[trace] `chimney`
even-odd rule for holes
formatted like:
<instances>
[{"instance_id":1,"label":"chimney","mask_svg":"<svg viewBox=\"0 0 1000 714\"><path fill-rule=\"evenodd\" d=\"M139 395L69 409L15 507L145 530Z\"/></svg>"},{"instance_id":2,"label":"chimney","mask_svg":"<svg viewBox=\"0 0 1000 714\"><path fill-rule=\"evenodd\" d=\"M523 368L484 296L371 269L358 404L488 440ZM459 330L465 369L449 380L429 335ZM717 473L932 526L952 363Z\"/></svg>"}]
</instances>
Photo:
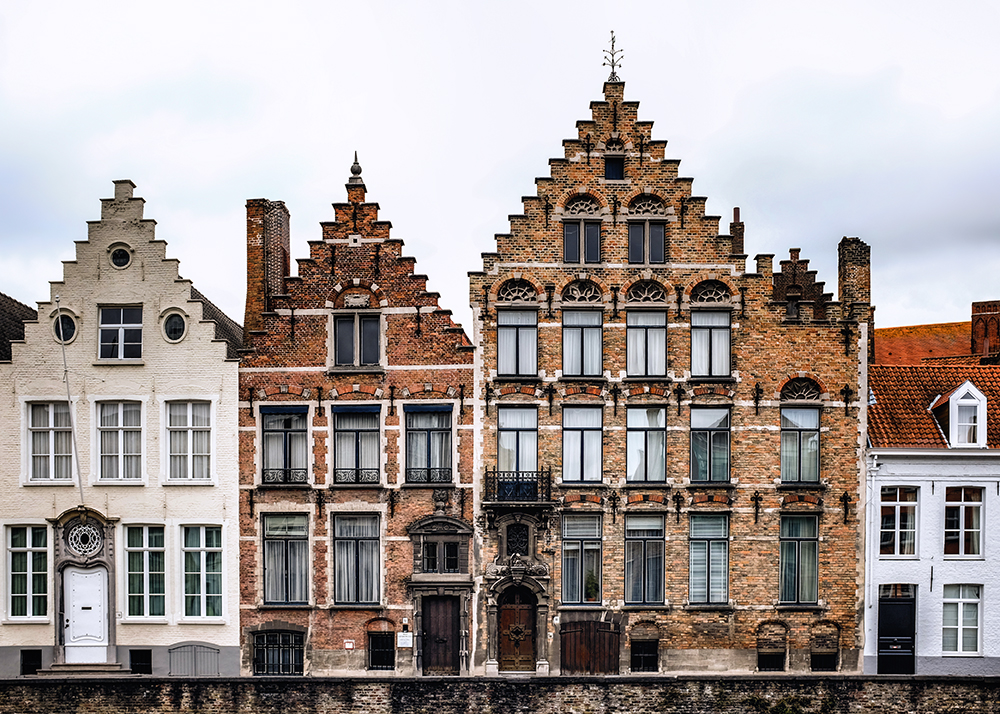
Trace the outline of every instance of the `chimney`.
<instances>
[{"instance_id":1,"label":"chimney","mask_svg":"<svg viewBox=\"0 0 1000 714\"><path fill-rule=\"evenodd\" d=\"M732 247L731 251L733 255L744 255L744 224L740 219L740 207L734 207L733 220L730 225L730 233L732 240Z\"/></svg>"},{"instance_id":2,"label":"chimney","mask_svg":"<svg viewBox=\"0 0 1000 714\"><path fill-rule=\"evenodd\" d=\"M838 299L847 308L853 303L870 303L870 246L856 237L844 237L838 245Z\"/></svg>"},{"instance_id":3,"label":"chimney","mask_svg":"<svg viewBox=\"0 0 1000 714\"><path fill-rule=\"evenodd\" d=\"M244 322L246 332L261 330L263 323L262 314L272 310L272 296L285 294L285 279L289 274L290 248L289 213L283 202L263 199L252 199L247 202L247 289Z\"/></svg>"}]
</instances>

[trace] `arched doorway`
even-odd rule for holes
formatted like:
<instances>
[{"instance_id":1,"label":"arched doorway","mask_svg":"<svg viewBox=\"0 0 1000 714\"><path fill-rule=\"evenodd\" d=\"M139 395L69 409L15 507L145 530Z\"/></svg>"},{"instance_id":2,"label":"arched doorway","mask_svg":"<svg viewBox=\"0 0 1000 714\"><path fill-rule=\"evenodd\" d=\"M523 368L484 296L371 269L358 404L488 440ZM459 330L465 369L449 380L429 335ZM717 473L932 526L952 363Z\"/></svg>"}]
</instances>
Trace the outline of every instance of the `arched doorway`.
<instances>
[{"instance_id":1,"label":"arched doorway","mask_svg":"<svg viewBox=\"0 0 1000 714\"><path fill-rule=\"evenodd\" d=\"M510 587L502 593L498 600L499 671L527 671L534 672L536 668L536 629L537 599L529 589L523 586Z\"/></svg>"}]
</instances>

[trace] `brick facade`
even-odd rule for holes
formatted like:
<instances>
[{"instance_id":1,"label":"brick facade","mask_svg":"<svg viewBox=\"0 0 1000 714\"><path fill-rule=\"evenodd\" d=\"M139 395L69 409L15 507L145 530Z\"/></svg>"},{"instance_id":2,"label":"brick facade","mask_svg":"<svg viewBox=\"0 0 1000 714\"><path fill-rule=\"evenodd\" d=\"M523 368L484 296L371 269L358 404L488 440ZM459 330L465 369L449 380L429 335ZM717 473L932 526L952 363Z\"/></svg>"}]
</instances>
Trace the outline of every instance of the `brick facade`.
<instances>
[{"instance_id":1,"label":"brick facade","mask_svg":"<svg viewBox=\"0 0 1000 714\"><path fill-rule=\"evenodd\" d=\"M368 202L357 162L347 185L348 202L334 204L335 220L322 224L322 239L309 242L310 257L298 260L298 276L289 276L289 214L283 203L259 199L247 201L247 329L240 379L240 456L241 590L244 673L400 673L467 673L471 632L473 476L472 345L415 268L415 259L402 255L403 241L390 237L390 224L378 218L379 204ZM423 660L425 633L439 645L432 662ZM446 632L440 631L440 609L453 615ZM424 612L436 612L434 625L423 622Z\"/></svg>"},{"instance_id":2,"label":"brick facade","mask_svg":"<svg viewBox=\"0 0 1000 714\"><path fill-rule=\"evenodd\" d=\"M651 138L652 122L638 120L638 102L623 100L624 84L610 81L573 138L531 195L469 281L479 359L475 384L483 421L478 477L482 496L483 580L475 661L488 675L508 670L554 673L783 669L856 671L862 635L858 611L862 570L862 429L869 330L871 324L869 246L847 237L839 245L838 301L794 248L775 270L772 255L758 255L749 271L738 208L728 236L719 232L719 217L704 215L706 199L691 194L692 179L678 176L678 161L664 157L665 142ZM710 526L723 532L702 549L697 529ZM710 551L715 564L692 572L688 562ZM786 474L782 473L781 444L788 439ZM582 552L598 552L596 570ZM665 441L665 463L652 456ZM795 579L780 585L782 567Z\"/></svg>"}]
</instances>

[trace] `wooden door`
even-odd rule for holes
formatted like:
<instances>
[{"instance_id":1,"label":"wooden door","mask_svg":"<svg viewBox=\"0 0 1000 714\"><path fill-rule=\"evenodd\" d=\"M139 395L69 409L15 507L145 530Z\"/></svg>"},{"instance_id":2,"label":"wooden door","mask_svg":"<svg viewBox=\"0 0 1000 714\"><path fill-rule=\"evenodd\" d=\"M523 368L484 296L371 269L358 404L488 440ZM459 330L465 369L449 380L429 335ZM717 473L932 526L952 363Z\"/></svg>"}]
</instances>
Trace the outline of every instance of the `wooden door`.
<instances>
[{"instance_id":1,"label":"wooden door","mask_svg":"<svg viewBox=\"0 0 1000 714\"><path fill-rule=\"evenodd\" d=\"M561 629L561 669L563 674L619 674L620 631L616 623L591 620L566 622Z\"/></svg>"},{"instance_id":2,"label":"wooden door","mask_svg":"<svg viewBox=\"0 0 1000 714\"><path fill-rule=\"evenodd\" d=\"M459 598L452 596L423 596L422 670L424 674L443 675L459 675L460 627Z\"/></svg>"},{"instance_id":3,"label":"wooden door","mask_svg":"<svg viewBox=\"0 0 1000 714\"><path fill-rule=\"evenodd\" d=\"M509 589L502 595L498 605L499 667L501 671L534 671L536 667L536 635L535 631L536 609L536 598L527 588L518 587Z\"/></svg>"}]
</instances>

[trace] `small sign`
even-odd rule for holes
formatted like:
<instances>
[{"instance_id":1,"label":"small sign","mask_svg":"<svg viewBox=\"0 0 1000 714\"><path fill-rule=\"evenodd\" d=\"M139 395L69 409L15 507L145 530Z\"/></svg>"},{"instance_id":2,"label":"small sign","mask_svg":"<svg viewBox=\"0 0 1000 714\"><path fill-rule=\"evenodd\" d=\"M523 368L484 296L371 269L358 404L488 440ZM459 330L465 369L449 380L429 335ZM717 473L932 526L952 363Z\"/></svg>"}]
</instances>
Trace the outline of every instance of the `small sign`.
<instances>
[{"instance_id":1,"label":"small sign","mask_svg":"<svg viewBox=\"0 0 1000 714\"><path fill-rule=\"evenodd\" d=\"M401 631L397 633L397 648L413 648L413 631Z\"/></svg>"},{"instance_id":2,"label":"small sign","mask_svg":"<svg viewBox=\"0 0 1000 714\"><path fill-rule=\"evenodd\" d=\"M353 640L344 640L344 649L347 650L354 650L355 648L355 641Z\"/></svg>"}]
</instances>

